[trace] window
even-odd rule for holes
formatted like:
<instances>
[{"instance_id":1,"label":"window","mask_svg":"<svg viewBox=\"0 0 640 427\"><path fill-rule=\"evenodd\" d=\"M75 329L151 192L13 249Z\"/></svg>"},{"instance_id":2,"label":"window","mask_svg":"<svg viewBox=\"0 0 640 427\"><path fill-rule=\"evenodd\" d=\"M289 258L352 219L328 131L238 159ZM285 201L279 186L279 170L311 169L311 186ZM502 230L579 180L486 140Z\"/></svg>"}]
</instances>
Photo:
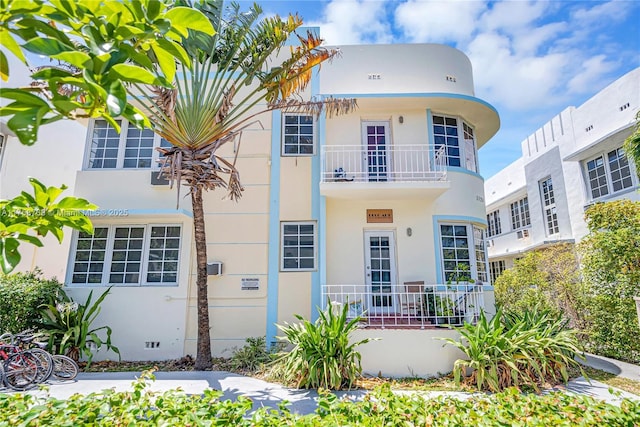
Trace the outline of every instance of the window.
<instances>
[{"instance_id":1,"label":"window","mask_svg":"<svg viewBox=\"0 0 640 427\"><path fill-rule=\"evenodd\" d=\"M445 153L447 160L446 165L461 167L461 160L458 133L458 126L457 119L455 118L440 116L433 116L433 129L435 146L435 150L438 151L441 147L445 146Z\"/></svg>"},{"instance_id":2,"label":"window","mask_svg":"<svg viewBox=\"0 0 640 427\"><path fill-rule=\"evenodd\" d=\"M281 266L281 271L306 271L315 269L316 248L315 247L315 223L311 222L290 223L282 223L281 234L282 253Z\"/></svg>"},{"instance_id":3,"label":"window","mask_svg":"<svg viewBox=\"0 0 640 427\"><path fill-rule=\"evenodd\" d=\"M181 227L177 225L141 225L137 226L96 226L93 235L81 232L77 235L70 283L79 284L103 284L131 286L161 284L177 284L180 244Z\"/></svg>"},{"instance_id":4,"label":"window","mask_svg":"<svg viewBox=\"0 0 640 427\"><path fill-rule=\"evenodd\" d=\"M433 129L435 148L436 152L445 146L446 163L448 166L463 167L474 172L477 172L477 164L475 140L473 128L468 124L453 117L438 116L433 115ZM463 134L463 140L461 144L459 134Z\"/></svg>"},{"instance_id":5,"label":"window","mask_svg":"<svg viewBox=\"0 0 640 427\"><path fill-rule=\"evenodd\" d=\"M494 261L490 262L490 266L491 278L492 283L495 283L496 280L505 270L506 269L504 260L500 260L498 261Z\"/></svg>"},{"instance_id":6,"label":"window","mask_svg":"<svg viewBox=\"0 0 640 427\"><path fill-rule=\"evenodd\" d=\"M487 236L490 237L501 233L501 224L500 220L499 211L497 210L492 212L487 215L487 224L488 222Z\"/></svg>"},{"instance_id":7,"label":"window","mask_svg":"<svg viewBox=\"0 0 640 427\"><path fill-rule=\"evenodd\" d=\"M487 282L486 248L482 229L478 227L465 224L440 224L440 232L443 268L443 274L445 282L450 282L465 281L471 278Z\"/></svg>"},{"instance_id":8,"label":"window","mask_svg":"<svg viewBox=\"0 0 640 427\"><path fill-rule=\"evenodd\" d=\"M283 126L283 143L282 154L291 156L302 155L314 155L314 131L313 116L309 115L293 115L285 114Z\"/></svg>"},{"instance_id":9,"label":"window","mask_svg":"<svg viewBox=\"0 0 640 427\"><path fill-rule=\"evenodd\" d=\"M528 196L515 202L510 204L511 217L512 225L512 230L516 230L530 225L530 217L528 203Z\"/></svg>"},{"instance_id":10,"label":"window","mask_svg":"<svg viewBox=\"0 0 640 427\"><path fill-rule=\"evenodd\" d=\"M141 130L129 125L128 121L117 120L121 127L120 135L113 126L105 120L94 120L90 132L88 169L140 168L150 168L157 165L158 154L154 147L161 146L161 138L149 129ZM169 144L165 141L163 147Z\"/></svg>"},{"instance_id":11,"label":"window","mask_svg":"<svg viewBox=\"0 0 640 427\"><path fill-rule=\"evenodd\" d=\"M556 209L554 192L551 178L548 178L540 182L541 196L542 194L543 213L546 221L547 231L549 235L559 233L559 228Z\"/></svg>"},{"instance_id":12,"label":"window","mask_svg":"<svg viewBox=\"0 0 640 427\"><path fill-rule=\"evenodd\" d=\"M484 230L475 226L473 227L474 239L475 256L477 275L477 280L483 282L488 282L487 265L486 246L485 248Z\"/></svg>"},{"instance_id":13,"label":"window","mask_svg":"<svg viewBox=\"0 0 640 427\"><path fill-rule=\"evenodd\" d=\"M618 148L605 154L602 154L586 162L585 165L588 184L592 199L595 199L632 187L633 183L632 175L628 160L622 148Z\"/></svg>"},{"instance_id":14,"label":"window","mask_svg":"<svg viewBox=\"0 0 640 427\"><path fill-rule=\"evenodd\" d=\"M464 146L465 158L465 163L466 169L467 169L477 173L476 155L475 140L473 130L468 124L463 122L463 132L465 144Z\"/></svg>"}]
</instances>

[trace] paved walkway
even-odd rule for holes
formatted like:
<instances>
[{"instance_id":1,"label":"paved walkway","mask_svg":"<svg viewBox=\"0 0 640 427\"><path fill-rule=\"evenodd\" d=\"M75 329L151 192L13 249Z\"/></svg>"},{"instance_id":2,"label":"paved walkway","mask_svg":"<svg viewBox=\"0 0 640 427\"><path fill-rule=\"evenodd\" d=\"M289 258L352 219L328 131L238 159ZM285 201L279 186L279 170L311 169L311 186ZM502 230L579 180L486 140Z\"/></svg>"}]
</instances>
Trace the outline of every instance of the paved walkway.
<instances>
[{"instance_id":1,"label":"paved walkway","mask_svg":"<svg viewBox=\"0 0 640 427\"><path fill-rule=\"evenodd\" d=\"M318 392L307 390L295 390L254 378L221 371L211 371L201 372L188 371L184 372L155 372L156 380L149 385L151 390L160 392L178 388L189 394L201 394L207 387L223 391L223 399L236 399L240 396L251 397L255 409L262 406L276 408L284 401L290 402L291 411L301 414L313 413L317 406ZM115 373L80 373L74 382L54 382L50 384L49 395L56 398L65 399L76 393L86 394L112 388L118 391L131 390L131 384L141 373L117 372ZM640 400L640 396L621 391L619 396L609 394L609 385L593 380L588 381L580 377L557 389L588 395L616 404L624 397ZM634 380L640 381L640 366L633 365L588 354L586 365ZM432 398L444 395L463 399L471 397L471 393L431 391L433 392L416 392L428 398ZM361 390L335 393L340 397L348 396L354 399L360 399L368 392ZM44 395L43 391L36 390L29 393ZM397 391L401 394L415 393L410 391Z\"/></svg>"},{"instance_id":2,"label":"paved walkway","mask_svg":"<svg viewBox=\"0 0 640 427\"><path fill-rule=\"evenodd\" d=\"M586 361L579 360L579 362L591 367L625 378L640 382L640 366L604 357L591 354L586 354Z\"/></svg>"}]
</instances>

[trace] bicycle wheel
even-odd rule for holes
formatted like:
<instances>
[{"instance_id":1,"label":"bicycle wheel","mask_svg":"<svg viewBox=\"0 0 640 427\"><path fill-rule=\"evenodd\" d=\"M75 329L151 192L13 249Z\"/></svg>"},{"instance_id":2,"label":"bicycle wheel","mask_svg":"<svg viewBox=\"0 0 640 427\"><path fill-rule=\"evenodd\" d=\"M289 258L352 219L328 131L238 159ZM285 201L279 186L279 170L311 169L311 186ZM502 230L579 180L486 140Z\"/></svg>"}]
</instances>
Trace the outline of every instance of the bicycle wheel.
<instances>
[{"instance_id":1,"label":"bicycle wheel","mask_svg":"<svg viewBox=\"0 0 640 427\"><path fill-rule=\"evenodd\" d=\"M75 361L69 357L62 355L52 355L53 365L53 370L52 375L56 378L62 380L71 380L75 379L79 371L79 367Z\"/></svg>"},{"instance_id":2,"label":"bicycle wheel","mask_svg":"<svg viewBox=\"0 0 640 427\"><path fill-rule=\"evenodd\" d=\"M19 352L21 353L12 354L4 363L4 380L6 385L10 388L17 391L21 391L26 389L33 385L38 373L38 360L27 352Z\"/></svg>"},{"instance_id":3,"label":"bicycle wheel","mask_svg":"<svg viewBox=\"0 0 640 427\"><path fill-rule=\"evenodd\" d=\"M53 372L54 366L51 354L44 350L38 348L34 348L27 351L36 358L38 365L38 372L34 382L38 384L44 382L50 378Z\"/></svg>"}]
</instances>

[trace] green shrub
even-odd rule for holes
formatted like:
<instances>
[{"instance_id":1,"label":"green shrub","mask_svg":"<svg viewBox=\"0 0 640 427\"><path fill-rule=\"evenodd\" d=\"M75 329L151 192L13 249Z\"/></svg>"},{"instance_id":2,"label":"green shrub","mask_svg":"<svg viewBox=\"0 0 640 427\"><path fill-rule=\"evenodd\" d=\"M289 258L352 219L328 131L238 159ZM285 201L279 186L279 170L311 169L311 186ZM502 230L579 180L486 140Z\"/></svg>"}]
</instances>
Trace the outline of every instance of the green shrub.
<instances>
[{"instance_id":1,"label":"green shrub","mask_svg":"<svg viewBox=\"0 0 640 427\"><path fill-rule=\"evenodd\" d=\"M0 426L115 426L134 425L138 427L165 425L264 427L297 426L304 427L363 426L367 427L390 426L556 426L615 427L640 425L640 401L623 399L618 407L590 397L557 392L544 395L523 395L513 389L489 396L476 396L463 400L447 397L425 399L418 394L395 395L388 386L381 387L357 402L341 400L331 393L322 393L315 413L302 416L292 413L283 404L279 410L264 407L252 412L252 402L248 399L240 396L237 401L221 400L223 392L209 389L202 394L188 395L181 391L152 392L147 389L148 380L154 378L146 372L141 379L135 382L131 392L119 392L108 390L83 396L75 395L66 400L48 399L22 393L0 394Z\"/></svg>"},{"instance_id":2,"label":"green shrub","mask_svg":"<svg viewBox=\"0 0 640 427\"><path fill-rule=\"evenodd\" d=\"M500 309L490 321L482 312L476 325L466 323L458 330L462 337L458 340L448 338L443 340L463 351L468 359L458 359L454 365L454 377L458 384L468 368L473 368L473 373L466 381L476 386L479 390L500 391L512 386L529 386L539 390L540 386L546 383L556 384L561 381L568 382L568 367L580 367L575 358L580 352L575 331L566 328L566 322L560 315L552 314L548 311L530 311L521 316L513 314L505 316Z\"/></svg>"},{"instance_id":3,"label":"green shrub","mask_svg":"<svg viewBox=\"0 0 640 427\"><path fill-rule=\"evenodd\" d=\"M54 279L44 279L40 270L28 273L19 273L8 275L0 274L0 334L7 332L17 333L26 329L37 328L41 319L40 306L54 300L57 293L63 285Z\"/></svg>"},{"instance_id":4,"label":"green shrub","mask_svg":"<svg viewBox=\"0 0 640 427\"><path fill-rule=\"evenodd\" d=\"M529 252L522 258L516 261L514 267L503 272L496 280L494 284L496 303L502 307L505 313L515 313L522 314L533 309L548 310L554 313L562 313L565 318L569 320L571 327L580 328L584 327L584 306L585 288L580 276L579 264L577 260L575 246L571 244L557 244L546 248Z\"/></svg>"},{"instance_id":5,"label":"green shrub","mask_svg":"<svg viewBox=\"0 0 640 427\"><path fill-rule=\"evenodd\" d=\"M587 310L586 348L590 351L602 355L634 363L640 363L640 327L636 319L636 311L633 296L640 296L640 203L627 200L620 200L611 202L595 204L586 211L585 218L590 232L580 244L584 278L589 290Z\"/></svg>"},{"instance_id":6,"label":"green shrub","mask_svg":"<svg viewBox=\"0 0 640 427\"><path fill-rule=\"evenodd\" d=\"M83 356L87 358L87 364L90 365L93 357L93 351L89 346L90 342L99 350L104 344L107 349L113 351L120 356L119 349L111 344L111 338L112 330L109 326L91 327L100 311L100 305L112 288L108 288L93 304L91 303L93 290L89 294L86 302L82 304L75 302L61 289L59 300L49 304L41 310L42 318L41 328L49 334L49 350L57 354L64 354L77 361ZM99 333L104 331L104 338Z\"/></svg>"},{"instance_id":7,"label":"green shrub","mask_svg":"<svg viewBox=\"0 0 640 427\"><path fill-rule=\"evenodd\" d=\"M319 317L313 324L296 314L301 323L280 325L277 326L284 334L284 339L293 346L290 352L284 354L276 361L272 371L273 375L280 376L283 381L298 388L322 388L336 390L353 387L361 374L361 355L355 348L370 341L367 339L351 343L350 334L357 328L360 316L348 321L349 304L345 304L340 308L329 303L328 308L324 311L319 311Z\"/></svg>"},{"instance_id":8,"label":"green shrub","mask_svg":"<svg viewBox=\"0 0 640 427\"><path fill-rule=\"evenodd\" d=\"M246 345L241 348L234 350L227 363L232 371L247 371L254 372L261 368L267 363L273 361L274 353L269 350L266 345L266 337L250 337L246 339Z\"/></svg>"}]
</instances>

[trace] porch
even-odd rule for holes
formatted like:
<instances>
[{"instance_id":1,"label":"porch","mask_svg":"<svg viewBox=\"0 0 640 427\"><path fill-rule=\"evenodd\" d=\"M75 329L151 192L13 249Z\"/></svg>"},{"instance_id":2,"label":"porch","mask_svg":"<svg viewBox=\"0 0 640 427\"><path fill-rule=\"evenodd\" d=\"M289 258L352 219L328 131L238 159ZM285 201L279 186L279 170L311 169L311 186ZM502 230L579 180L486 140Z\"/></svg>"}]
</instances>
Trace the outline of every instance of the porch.
<instances>
[{"instance_id":1,"label":"porch","mask_svg":"<svg viewBox=\"0 0 640 427\"><path fill-rule=\"evenodd\" d=\"M349 318L361 317L360 325L364 328L379 329L434 329L438 327L461 326L464 322L475 323L484 307L483 284L465 283L441 285L433 284L426 285L420 281L376 286L370 286L359 284L341 284L327 285L323 287L323 304L325 305L330 301L341 306L345 304L349 306L348 313Z\"/></svg>"}]
</instances>

